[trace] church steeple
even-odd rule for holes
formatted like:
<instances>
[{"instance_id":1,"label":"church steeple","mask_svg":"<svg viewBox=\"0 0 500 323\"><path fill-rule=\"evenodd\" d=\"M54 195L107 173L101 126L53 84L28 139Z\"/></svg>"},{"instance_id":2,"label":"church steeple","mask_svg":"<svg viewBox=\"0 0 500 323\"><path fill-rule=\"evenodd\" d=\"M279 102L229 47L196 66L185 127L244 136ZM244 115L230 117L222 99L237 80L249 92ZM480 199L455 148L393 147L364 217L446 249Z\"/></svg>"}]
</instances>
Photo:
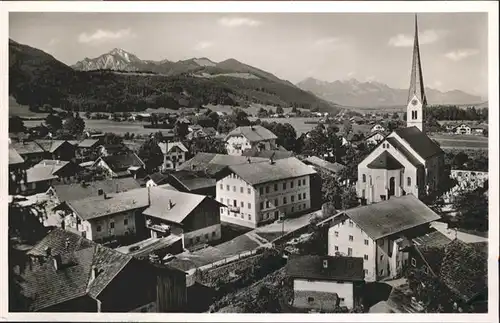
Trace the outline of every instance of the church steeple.
<instances>
[{"instance_id":1,"label":"church steeple","mask_svg":"<svg viewBox=\"0 0 500 323\"><path fill-rule=\"evenodd\" d=\"M423 120L425 120L423 115L424 109L427 104L427 99L425 93L420 55L418 35L418 27L417 16L415 13L415 32L413 50L411 74L409 91L407 103L407 127L415 126L424 132Z\"/></svg>"}]
</instances>

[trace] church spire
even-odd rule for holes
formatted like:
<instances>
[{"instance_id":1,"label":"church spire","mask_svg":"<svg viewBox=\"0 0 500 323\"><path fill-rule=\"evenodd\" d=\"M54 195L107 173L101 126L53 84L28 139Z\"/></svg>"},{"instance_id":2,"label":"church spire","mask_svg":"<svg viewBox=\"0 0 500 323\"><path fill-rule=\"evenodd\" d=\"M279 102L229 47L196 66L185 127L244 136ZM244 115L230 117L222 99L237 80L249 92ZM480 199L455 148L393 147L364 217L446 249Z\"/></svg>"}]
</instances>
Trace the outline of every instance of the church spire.
<instances>
[{"instance_id":1,"label":"church spire","mask_svg":"<svg viewBox=\"0 0 500 323\"><path fill-rule=\"evenodd\" d=\"M420 55L419 43L418 36L418 27L417 16L415 13L415 32L413 49L413 53L411 75L410 84L408 97L407 104L412 100L415 95L424 107L427 105L427 101L425 93L422 70Z\"/></svg>"}]
</instances>

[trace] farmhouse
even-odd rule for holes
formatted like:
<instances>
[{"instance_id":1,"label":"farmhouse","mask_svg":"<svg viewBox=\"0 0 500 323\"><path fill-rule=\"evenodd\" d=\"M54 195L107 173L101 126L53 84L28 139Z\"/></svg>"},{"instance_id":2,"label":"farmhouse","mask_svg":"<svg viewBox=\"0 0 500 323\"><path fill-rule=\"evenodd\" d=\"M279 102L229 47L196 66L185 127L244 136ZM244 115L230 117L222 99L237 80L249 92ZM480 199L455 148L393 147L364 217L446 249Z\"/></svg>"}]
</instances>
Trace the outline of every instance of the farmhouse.
<instances>
[{"instance_id":1,"label":"farmhouse","mask_svg":"<svg viewBox=\"0 0 500 323\"><path fill-rule=\"evenodd\" d=\"M269 130L261 126L248 126L246 127L239 127L231 131L225 138L227 151L229 155L235 155L240 156L244 150L248 149L269 150L276 148L276 135Z\"/></svg>"},{"instance_id":2,"label":"farmhouse","mask_svg":"<svg viewBox=\"0 0 500 323\"><path fill-rule=\"evenodd\" d=\"M163 154L164 158L162 166L161 165L162 170L175 170L179 166L186 161L186 155L188 152L188 150L183 143L179 142L163 142L158 144Z\"/></svg>"},{"instance_id":3,"label":"farmhouse","mask_svg":"<svg viewBox=\"0 0 500 323\"><path fill-rule=\"evenodd\" d=\"M145 165L143 161L133 152L130 152L126 154L121 154L101 157L94 162L93 167L99 167L103 169L107 172L110 177L117 178L121 177L134 176L136 179L144 171Z\"/></svg>"}]
</instances>

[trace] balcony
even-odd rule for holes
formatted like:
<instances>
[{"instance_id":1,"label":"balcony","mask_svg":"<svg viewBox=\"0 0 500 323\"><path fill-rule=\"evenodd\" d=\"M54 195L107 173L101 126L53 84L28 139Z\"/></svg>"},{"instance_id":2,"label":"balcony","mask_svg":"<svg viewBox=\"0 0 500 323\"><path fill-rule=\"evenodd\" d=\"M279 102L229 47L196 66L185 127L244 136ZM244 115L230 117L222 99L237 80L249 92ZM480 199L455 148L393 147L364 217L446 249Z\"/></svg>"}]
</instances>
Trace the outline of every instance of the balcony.
<instances>
[{"instance_id":1,"label":"balcony","mask_svg":"<svg viewBox=\"0 0 500 323\"><path fill-rule=\"evenodd\" d=\"M162 224L154 223L150 220L147 220L146 223L146 228L159 232L165 233L170 232L170 226L165 224Z\"/></svg>"},{"instance_id":2,"label":"balcony","mask_svg":"<svg viewBox=\"0 0 500 323\"><path fill-rule=\"evenodd\" d=\"M228 208L230 212L239 213L240 213L240 207L230 206Z\"/></svg>"}]
</instances>

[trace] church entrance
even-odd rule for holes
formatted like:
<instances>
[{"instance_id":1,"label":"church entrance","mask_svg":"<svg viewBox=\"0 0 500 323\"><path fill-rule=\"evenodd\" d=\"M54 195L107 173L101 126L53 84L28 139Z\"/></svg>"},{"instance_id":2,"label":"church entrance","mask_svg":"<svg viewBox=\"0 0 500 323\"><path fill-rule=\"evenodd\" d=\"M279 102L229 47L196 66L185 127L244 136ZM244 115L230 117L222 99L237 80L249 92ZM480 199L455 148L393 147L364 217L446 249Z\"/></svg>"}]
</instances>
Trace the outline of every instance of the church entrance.
<instances>
[{"instance_id":1,"label":"church entrance","mask_svg":"<svg viewBox=\"0 0 500 323\"><path fill-rule=\"evenodd\" d=\"M389 181L389 197L395 195L395 177L391 177Z\"/></svg>"}]
</instances>

